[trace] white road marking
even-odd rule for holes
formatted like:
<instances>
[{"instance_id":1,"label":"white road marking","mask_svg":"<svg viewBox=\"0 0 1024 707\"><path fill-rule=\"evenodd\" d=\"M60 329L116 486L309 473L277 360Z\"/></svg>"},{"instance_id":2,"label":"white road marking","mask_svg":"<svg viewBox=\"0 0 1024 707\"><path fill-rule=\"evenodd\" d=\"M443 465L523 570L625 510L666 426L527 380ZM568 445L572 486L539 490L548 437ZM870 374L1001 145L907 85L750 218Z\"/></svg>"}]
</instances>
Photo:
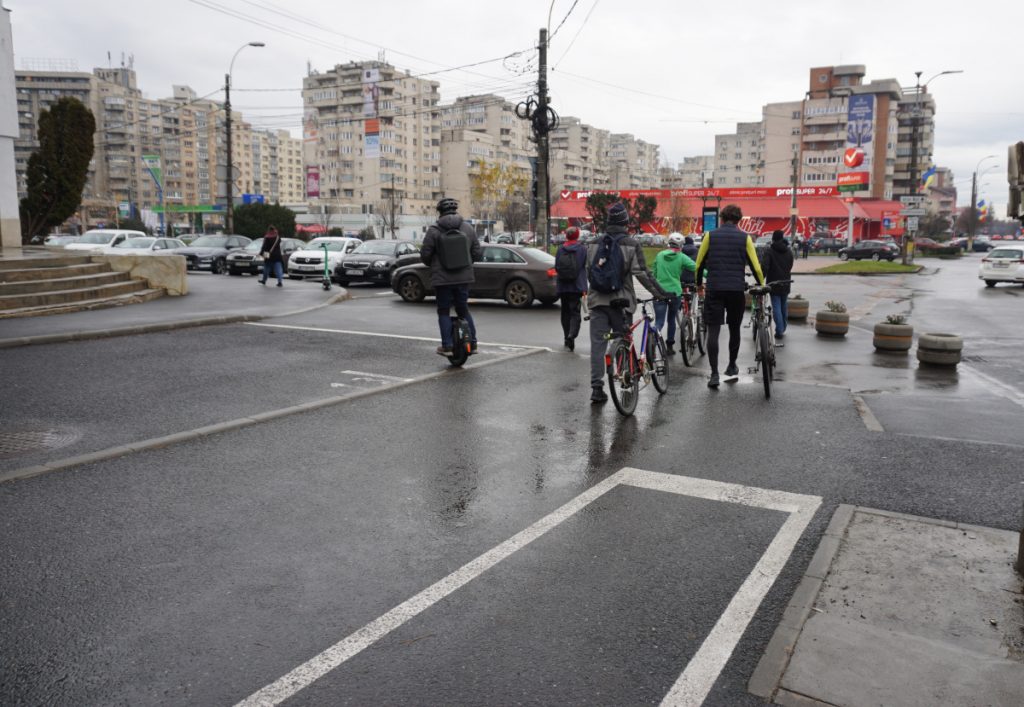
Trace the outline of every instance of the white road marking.
<instances>
[{"instance_id":1,"label":"white road marking","mask_svg":"<svg viewBox=\"0 0 1024 707\"><path fill-rule=\"evenodd\" d=\"M796 544L821 502L821 498L709 480L645 471L626 467L609 477L527 528L381 616L280 678L238 703L237 707L278 705L514 553L546 533L618 485L626 485L729 503L735 503L789 513L789 517L663 701L663 705L700 705L707 695L767 592L781 571Z\"/></svg>"},{"instance_id":2,"label":"white road marking","mask_svg":"<svg viewBox=\"0 0 1024 707\"><path fill-rule=\"evenodd\" d=\"M878 432L883 432L884 430L882 426L861 395L853 395L853 401L858 413L866 427L869 431Z\"/></svg>"},{"instance_id":3,"label":"white road marking","mask_svg":"<svg viewBox=\"0 0 1024 707\"><path fill-rule=\"evenodd\" d=\"M960 365L961 369L976 377L983 384L995 394L1005 398L1019 406L1024 407L1024 394L1016 388L980 371L972 366L962 363Z\"/></svg>"},{"instance_id":4,"label":"white road marking","mask_svg":"<svg viewBox=\"0 0 1024 707\"><path fill-rule=\"evenodd\" d=\"M246 322L247 325L273 328L330 333L400 339L438 343L439 336L418 336L371 332L291 325L275 324L260 322ZM485 342L481 341L478 346L510 348L515 349L541 349L551 352L550 347L510 343Z\"/></svg>"},{"instance_id":5,"label":"white road marking","mask_svg":"<svg viewBox=\"0 0 1024 707\"><path fill-rule=\"evenodd\" d=\"M342 373L349 375L382 379L389 381L394 381L403 382L411 380L410 378L387 375L378 373L364 372L348 370L344 370ZM367 378L357 378L357 380L364 380Z\"/></svg>"}]
</instances>

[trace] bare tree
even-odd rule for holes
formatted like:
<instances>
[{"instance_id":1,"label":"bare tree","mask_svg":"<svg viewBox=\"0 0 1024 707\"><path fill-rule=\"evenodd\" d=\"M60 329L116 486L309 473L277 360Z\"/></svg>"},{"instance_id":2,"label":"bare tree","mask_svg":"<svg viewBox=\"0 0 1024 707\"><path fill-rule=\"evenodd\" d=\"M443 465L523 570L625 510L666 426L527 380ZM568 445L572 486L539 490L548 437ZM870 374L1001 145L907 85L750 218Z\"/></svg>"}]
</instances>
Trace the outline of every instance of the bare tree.
<instances>
[{"instance_id":1,"label":"bare tree","mask_svg":"<svg viewBox=\"0 0 1024 707\"><path fill-rule=\"evenodd\" d=\"M509 201L499 210L498 215L504 223L506 229L511 232L528 230L530 218L530 207L526 202L518 201Z\"/></svg>"},{"instance_id":2,"label":"bare tree","mask_svg":"<svg viewBox=\"0 0 1024 707\"><path fill-rule=\"evenodd\" d=\"M396 239L396 232L398 228L401 208L400 200L392 193L392 197L378 201L374 209L375 214L380 221L381 225L382 236L389 231L391 239Z\"/></svg>"}]
</instances>

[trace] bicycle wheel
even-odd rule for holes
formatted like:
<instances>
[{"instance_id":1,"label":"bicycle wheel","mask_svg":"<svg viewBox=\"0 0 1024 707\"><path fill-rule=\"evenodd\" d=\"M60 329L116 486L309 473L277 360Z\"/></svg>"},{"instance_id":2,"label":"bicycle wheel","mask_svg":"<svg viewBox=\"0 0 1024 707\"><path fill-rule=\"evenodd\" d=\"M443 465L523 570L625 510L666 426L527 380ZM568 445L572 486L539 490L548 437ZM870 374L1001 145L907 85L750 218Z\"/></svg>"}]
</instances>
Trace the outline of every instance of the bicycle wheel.
<instances>
[{"instance_id":1,"label":"bicycle wheel","mask_svg":"<svg viewBox=\"0 0 1024 707\"><path fill-rule=\"evenodd\" d=\"M704 314L704 305L702 299L698 306L696 321L696 335L697 347L701 355L706 354L707 326Z\"/></svg>"},{"instance_id":2,"label":"bicycle wheel","mask_svg":"<svg viewBox=\"0 0 1024 707\"><path fill-rule=\"evenodd\" d=\"M766 399L770 399L773 371L771 356L769 336L766 325L762 322L757 328L763 328L758 338L759 342L760 360L765 396Z\"/></svg>"},{"instance_id":3,"label":"bicycle wheel","mask_svg":"<svg viewBox=\"0 0 1024 707\"><path fill-rule=\"evenodd\" d=\"M684 363L687 367L691 367L695 364L697 343L696 335L694 331L692 318L687 317L681 331L681 352Z\"/></svg>"},{"instance_id":4,"label":"bicycle wheel","mask_svg":"<svg viewBox=\"0 0 1024 707\"><path fill-rule=\"evenodd\" d=\"M636 407L638 399L639 385L641 378L638 365L629 343L620 338L613 346L607 370L610 394L616 409L623 415L627 416L632 414Z\"/></svg>"},{"instance_id":5,"label":"bicycle wheel","mask_svg":"<svg viewBox=\"0 0 1024 707\"><path fill-rule=\"evenodd\" d=\"M653 331L647 342L647 359L650 367L652 380L655 388L660 394L664 394L668 391L669 379L669 358L667 354L667 346L660 333Z\"/></svg>"}]
</instances>

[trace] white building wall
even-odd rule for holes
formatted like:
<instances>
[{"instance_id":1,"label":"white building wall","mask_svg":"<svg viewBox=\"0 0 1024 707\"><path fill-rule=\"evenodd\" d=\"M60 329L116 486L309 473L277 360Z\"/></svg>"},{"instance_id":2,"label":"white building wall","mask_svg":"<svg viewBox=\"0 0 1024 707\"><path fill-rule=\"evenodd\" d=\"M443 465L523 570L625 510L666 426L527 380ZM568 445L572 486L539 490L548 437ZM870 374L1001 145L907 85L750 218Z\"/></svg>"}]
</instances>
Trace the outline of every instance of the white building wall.
<instances>
[{"instance_id":1,"label":"white building wall","mask_svg":"<svg viewBox=\"0 0 1024 707\"><path fill-rule=\"evenodd\" d=\"M10 11L0 4L0 250L20 248L21 238L14 151L14 142L19 132L16 108L13 41L10 17Z\"/></svg>"}]
</instances>

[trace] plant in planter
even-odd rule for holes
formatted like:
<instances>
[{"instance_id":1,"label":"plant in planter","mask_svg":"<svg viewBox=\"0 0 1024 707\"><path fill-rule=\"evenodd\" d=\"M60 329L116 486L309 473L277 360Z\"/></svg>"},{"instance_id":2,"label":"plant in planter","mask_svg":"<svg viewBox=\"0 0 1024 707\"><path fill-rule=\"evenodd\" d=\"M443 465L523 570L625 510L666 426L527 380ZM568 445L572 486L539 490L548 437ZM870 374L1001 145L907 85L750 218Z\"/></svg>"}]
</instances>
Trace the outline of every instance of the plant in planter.
<instances>
[{"instance_id":1,"label":"plant in planter","mask_svg":"<svg viewBox=\"0 0 1024 707\"><path fill-rule=\"evenodd\" d=\"M797 320L804 321L807 319L809 312L809 301L805 299L802 295L797 294L787 300L787 316L788 320L793 321Z\"/></svg>"},{"instance_id":2,"label":"plant in planter","mask_svg":"<svg viewBox=\"0 0 1024 707\"><path fill-rule=\"evenodd\" d=\"M877 323L874 327L873 345L878 352L886 352L905 353L911 348L913 339L913 327L907 323L906 315L897 314L887 316L886 321Z\"/></svg>"},{"instance_id":3,"label":"plant in planter","mask_svg":"<svg viewBox=\"0 0 1024 707\"><path fill-rule=\"evenodd\" d=\"M815 328L818 333L828 336L844 337L847 333L849 325L849 315L844 303L830 300L825 303L826 309L816 312Z\"/></svg>"}]
</instances>

